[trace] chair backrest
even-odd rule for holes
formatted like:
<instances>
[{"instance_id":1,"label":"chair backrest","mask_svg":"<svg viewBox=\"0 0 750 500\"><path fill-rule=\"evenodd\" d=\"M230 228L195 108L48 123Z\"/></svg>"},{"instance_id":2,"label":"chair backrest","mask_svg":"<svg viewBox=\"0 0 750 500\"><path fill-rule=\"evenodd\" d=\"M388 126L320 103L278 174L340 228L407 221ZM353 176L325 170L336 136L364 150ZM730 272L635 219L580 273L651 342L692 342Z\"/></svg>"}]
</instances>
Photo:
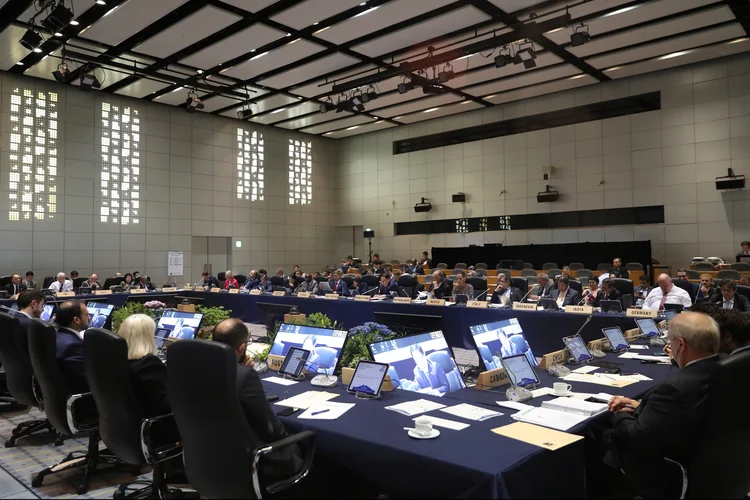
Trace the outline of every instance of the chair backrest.
<instances>
[{"instance_id":1,"label":"chair backrest","mask_svg":"<svg viewBox=\"0 0 750 500\"><path fill-rule=\"evenodd\" d=\"M183 442L183 457L186 474L191 485L205 498L249 498L254 495L251 474L251 451L261 444L250 428L239 402L237 387L237 361L235 353L229 346L214 342L199 340L184 340L170 346L167 352L169 375L167 380L169 401Z\"/></svg>"},{"instance_id":2,"label":"chair backrest","mask_svg":"<svg viewBox=\"0 0 750 500\"><path fill-rule=\"evenodd\" d=\"M402 287L408 287L412 288L416 286L418 282L416 277L409 275L403 275L399 277L398 281L398 285Z\"/></svg>"},{"instance_id":3,"label":"chair backrest","mask_svg":"<svg viewBox=\"0 0 750 500\"><path fill-rule=\"evenodd\" d=\"M526 269L534 269L534 265L532 263L524 262L523 264L523 268Z\"/></svg>"},{"instance_id":4,"label":"chair backrest","mask_svg":"<svg viewBox=\"0 0 750 500\"><path fill-rule=\"evenodd\" d=\"M524 277L535 277L536 275L536 271L532 269L523 269L521 272L521 276Z\"/></svg>"},{"instance_id":5,"label":"chair backrest","mask_svg":"<svg viewBox=\"0 0 750 500\"><path fill-rule=\"evenodd\" d=\"M686 291L690 295L691 301L695 302L697 294L698 288L699 288L697 284L693 284L688 281L679 279L673 279L673 284L681 288Z\"/></svg>"},{"instance_id":6,"label":"chair backrest","mask_svg":"<svg viewBox=\"0 0 750 500\"><path fill-rule=\"evenodd\" d=\"M477 263L475 266L475 270L484 269L484 270L488 269L488 265L485 263Z\"/></svg>"},{"instance_id":7,"label":"chair backrest","mask_svg":"<svg viewBox=\"0 0 750 500\"><path fill-rule=\"evenodd\" d=\"M426 276L425 274L424 281L426 283L431 283L432 281L432 276L431 274L427 274Z\"/></svg>"},{"instance_id":8,"label":"chair backrest","mask_svg":"<svg viewBox=\"0 0 750 500\"><path fill-rule=\"evenodd\" d=\"M451 275L456 275L460 272L465 272L465 269L459 268L455 268L451 271Z\"/></svg>"},{"instance_id":9,"label":"chair backrest","mask_svg":"<svg viewBox=\"0 0 750 500\"><path fill-rule=\"evenodd\" d=\"M378 286L380 280L378 276L369 274L364 276L363 275L362 279L367 285L370 288Z\"/></svg>"},{"instance_id":10,"label":"chair backrest","mask_svg":"<svg viewBox=\"0 0 750 500\"><path fill-rule=\"evenodd\" d=\"M314 280L318 282L318 283L323 282L324 282L328 281L326 277L322 276L318 276L314 277Z\"/></svg>"},{"instance_id":11,"label":"chair backrest","mask_svg":"<svg viewBox=\"0 0 750 500\"><path fill-rule=\"evenodd\" d=\"M542 269L544 270L557 269L558 267L558 265L556 263L552 262L548 262L543 264Z\"/></svg>"},{"instance_id":12,"label":"chair backrest","mask_svg":"<svg viewBox=\"0 0 750 500\"><path fill-rule=\"evenodd\" d=\"M687 274L689 279L700 279L700 272L693 270L686 270Z\"/></svg>"},{"instance_id":13,"label":"chair backrest","mask_svg":"<svg viewBox=\"0 0 750 500\"><path fill-rule=\"evenodd\" d=\"M81 285L89 278L82 277L78 277L73 280L73 285L74 289L77 289L81 287Z\"/></svg>"},{"instance_id":14,"label":"chair backrest","mask_svg":"<svg viewBox=\"0 0 750 500\"><path fill-rule=\"evenodd\" d=\"M44 278L42 287L43 289L47 289L55 279L55 277L49 276Z\"/></svg>"},{"instance_id":15,"label":"chair backrest","mask_svg":"<svg viewBox=\"0 0 750 500\"><path fill-rule=\"evenodd\" d=\"M723 263L725 261L719 257L707 257L706 260L717 266Z\"/></svg>"},{"instance_id":16,"label":"chair backrest","mask_svg":"<svg viewBox=\"0 0 750 500\"><path fill-rule=\"evenodd\" d=\"M5 372L7 388L10 394L21 404L33 407L39 406L32 387L33 372L29 356L23 347L21 339L20 326L17 318L0 312L0 361Z\"/></svg>"},{"instance_id":17,"label":"chair backrest","mask_svg":"<svg viewBox=\"0 0 750 500\"><path fill-rule=\"evenodd\" d=\"M737 285L736 293L743 295L750 300L750 286L742 285Z\"/></svg>"},{"instance_id":18,"label":"chair backrest","mask_svg":"<svg viewBox=\"0 0 750 500\"><path fill-rule=\"evenodd\" d=\"M487 281L486 279L477 277L467 278L467 283L473 286L475 296L484 291L488 288Z\"/></svg>"},{"instance_id":19,"label":"chair backrest","mask_svg":"<svg viewBox=\"0 0 750 500\"><path fill-rule=\"evenodd\" d=\"M342 280L348 285L346 286L350 288L353 286L354 278L350 276L346 275L342 277Z\"/></svg>"},{"instance_id":20,"label":"chair backrest","mask_svg":"<svg viewBox=\"0 0 750 500\"><path fill-rule=\"evenodd\" d=\"M244 284L246 280L246 276L244 275L239 274L234 276L240 286Z\"/></svg>"},{"instance_id":21,"label":"chair backrest","mask_svg":"<svg viewBox=\"0 0 750 500\"><path fill-rule=\"evenodd\" d=\"M41 389L46 417L58 432L67 436L71 436L72 432L68 424L67 415L67 401L71 394L57 363L56 354L56 337L57 333L54 326L39 319L32 319L28 330L30 356L31 362L36 379Z\"/></svg>"},{"instance_id":22,"label":"chair backrest","mask_svg":"<svg viewBox=\"0 0 750 500\"><path fill-rule=\"evenodd\" d=\"M226 279L226 273L224 272L219 272L217 276L217 280L221 282L224 282Z\"/></svg>"},{"instance_id":23,"label":"chair backrest","mask_svg":"<svg viewBox=\"0 0 750 500\"><path fill-rule=\"evenodd\" d=\"M521 291L522 295L526 295L528 288L528 284L529 282L527 278L521 277L511 277L511 286L517 288Z\"/></svg>"},{"instance_id":24,"label":"chair backrest","mask_svg":"<svg viewBox=\"0 0 750 500\"><path fill-rule=\"evenodd\" d=\"M535 285L539 283L538 278L535 274L534 276L529 276L524 278L526 279L529 285Z\"/></svg>"},{"instance_id":25,"label":"chair backrest","mask_svg":"<svg viewBox=\"0 0 750 500\"><path fill-rule=\"evenodd\" d=\"M11 283L12 275L7 275L0 277L0 287L4 287Z\"/></svg>"},{"instance_id":26,"label":"chair backrest","mask_svg":"<svg viewBox=\"0 0 750 500\"><path fill-rule=\"evenodd\" d=\"M486 277L487 275L487 270L485 269L477 269L475 271L478 277Z\"/></svg>"},{"instance_id":27,"label":"chair backrest","mask_svg":"<svg viewBox=\"0 0 750 500\"><path fill-rule=\"evenodd\" d=\"M708 262L696 262L693 266L695 270L700 271L712 271L714 270L714 266L712 263Z\"/></svg>"},{"instance_id":28,"label":"chair backrest","mask_svg":"<svg viewBox=\"0 0 750 500\"><path fill-rule=\"evenodd\" d=\"M464 270L468 268L467 264L465 263L456 263L454 267L456 269L464 269Z\"/></svg>"},{"instance_id":29,"label":"chair backrest","mask_svg":"<svg viewBox=\"0 0 750 500\"><path fill-rule=\"evenodd\" d=\"M504 274L510 279L512 276L512 274L510 270L508 269L497 269L496 272L497 275Z\"/></svg>"},{"instance_id":30,"label":"chair backrest","mask_svg":"<svg viewBox=\"0 0 750 500\"><path fill-rule=\"evenodd\" d=\"M584 286L582 287L587 287L588 285L588 280L590 276L578 276L578 272L576 275L577 280Z\"/></svg>"},{"instance_id":31,"label":"chair backrest","mask_svg":"<svg viewBox=\"0 0 750 500\"><path fill-rule=\"evenodd\" d=\"M581 269L576 270L575 274L576 278L580 278L583 277L587 278L593 275L593 273L590 269L583 268Z\"/></svg>"},{"instance_id":32,"label":"chair backrest","mask_svg":"<svg viewBox=\"0 0 750 500\"><path fill-rule=\"evenodd\" d=\"M729 269L731 270L724 270L718 271L717 276L720 279L725 279L738 280L742 277L739 271Z\"/></svg>"},{"instance_id":33,"label":"chair backrest","mask_svg":"<svg viewBox=\"0 0 750 500\"><path fill-rule=\"evenodd\" d=\"M101 437L107 448L125 462L138 465L146 463L141 448L140 430L144 415L138 401L133 392L128 373L128 347L125 339L109 331L98 328L91 328L86 331L84 346L84 363L90 388L96 404L99 417L99 430Z\"/></svg>"},{"instance_id":34,"label":"chair backrest","mask_svg":"<svg viewBox=\"0 0 750 500\"><path fill-rule=\"evenodd\" d=\"M562 270L560 269L553 269L555 268L546 270L546 275L547 273L549 277L554 279L556 277L562 274Z\"/></svg>"},{"instance_id":35,"label":"chair backrest","mask_svg":"<svg viewBox=\"0 0 750 500\"><path fill-rule=\"evenodd\" d=\"M625 269L628 270L632 270L636 271L640 270L641 271L643 270L643 266L641 263L635 262L630 262L625 265Z\"/></svg>"},{"instance_id":36,"label":"chair backrest","mask_svg":"<svg viewBox=\"0 0 750 500\"><path fill-rule=\"evenodd\" d=\"M582 269L585 267L583 263L577 262L571 262L568 267L572 270L576 270Z\"/></svg>"},{"instance_id":37,"label":"chair backrest","mask_svg":"<svg viewBox=\"0 0 750 500\"><path fill-rule=\"evenodd\" d=\"M572 279L570 280L569 281L569 287L581 294L583 289L582 283L573 279Z\"/></svg>"},{"instance_id":38,"label":"chair backrest","mask_svg":"<svg viewBox=\"0 0 750 500\"><path fill-rule=\"evenodd\" d=\"M612 264L610 263L599 263L597 266L597 271L604 272L604 271L608 271L612 268Z\"/></svg>"},{"instance_id":39,"label":"chair backrest","mask_svg":"<svg viewBox=\"0 0 750 500\"><path fill-rule=\"evenodd\" d=\"M613 278L613 287L618 290L622 294L628 294L633 295L634 291L634 286L632 280L621 278Z\"/></svg>"},{"instance_id":40,"label":"chair backrest","mask_svg":"<svg viewBox=\"0 0 750 500\"><path fill-rule=\"evenodd\" d=\"M731 269L738 271L750 271L750 263L742 262L738 262L740 263L733 263L730 265Z\"/></svg>"},{"instance_id":41,"label":"chair backrest","mask_svg":"<svg viewBox=\"0 0 750 500\"><path fill-rule=\"evenodd\" d=\"M284 284L284 279L280 276L272 276L269 278L269 282L274 286L283 286Z\"/></svg>"},{"instance_id":42,"label":"chair backrest","mask_svg":"<svg viewBox=\"0 0 750 500\"><path fill-rule=\"evenodd\" d=\"M436 267L438 269L447 269L447 264L443 263L438 263Z\"/></svg>"}]
</instances>

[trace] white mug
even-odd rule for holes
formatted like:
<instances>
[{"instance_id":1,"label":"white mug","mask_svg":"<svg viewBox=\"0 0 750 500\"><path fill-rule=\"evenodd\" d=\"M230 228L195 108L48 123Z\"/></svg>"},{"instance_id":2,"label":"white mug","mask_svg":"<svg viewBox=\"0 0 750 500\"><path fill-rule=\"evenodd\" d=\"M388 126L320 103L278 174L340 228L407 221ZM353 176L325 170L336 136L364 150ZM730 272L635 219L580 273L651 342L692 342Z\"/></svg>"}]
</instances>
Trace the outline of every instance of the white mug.
<instances>
[{"instance_id":1,"label":"white mug","mask_svg":"<svg viewBox=\"0 0 750 500\"><path fill-rule=\"evenodd\" d=\"M433 422L431 418L426 416L419 416L415 421L415 431L418 435L423 436L428 436L432 434Z\"/></svg>"},{"instance_id":2,"label":"white mug","mask_svg":"<svg viewBox=\"0 0 750 500\"><path fill-rule=\"evenodd\" d=\"M553 383L553 387L554 393L560 395L564 395L568 393L572 388L573 387L569 384L564 383L560 382L555 382L557 383Z\"/></svg>"}]
</instances>

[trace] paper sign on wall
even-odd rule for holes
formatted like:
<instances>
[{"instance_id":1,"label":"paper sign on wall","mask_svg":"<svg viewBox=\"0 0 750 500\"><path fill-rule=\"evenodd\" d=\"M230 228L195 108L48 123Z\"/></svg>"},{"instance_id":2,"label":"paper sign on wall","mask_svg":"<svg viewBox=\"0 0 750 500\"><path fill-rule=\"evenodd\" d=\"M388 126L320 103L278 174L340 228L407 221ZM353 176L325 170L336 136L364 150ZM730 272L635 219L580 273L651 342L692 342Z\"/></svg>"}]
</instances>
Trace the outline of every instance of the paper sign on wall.
<instances>
[{"instance_id":1,"label":"paper sign on wall","mask_svg":"<svg viewBox=\"0 0 750 500\"><path fill-rule=\"evenodd\" d=\"M168 251L168 276L182 276L184 272L184 253L181 251Z\"/></svg>"}]
</instances>

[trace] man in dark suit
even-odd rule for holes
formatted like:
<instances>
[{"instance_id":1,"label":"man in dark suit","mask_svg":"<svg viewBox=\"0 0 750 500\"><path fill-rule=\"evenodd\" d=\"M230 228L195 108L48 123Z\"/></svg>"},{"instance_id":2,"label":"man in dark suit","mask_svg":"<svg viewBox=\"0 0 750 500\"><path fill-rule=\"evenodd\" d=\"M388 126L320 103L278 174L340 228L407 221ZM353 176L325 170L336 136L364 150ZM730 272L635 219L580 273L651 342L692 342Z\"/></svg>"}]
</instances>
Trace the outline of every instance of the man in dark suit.
<instances>
[{"instance_id":1,"label":"man in dark suit","mask_svg":"<svg viewBox=\"0 0 750 500\"><path fill-rule=\"evenodd\" d=\"M418 263L422 266L420 267L425 267L432 268L432 261L429 257L428 251L424 251L422 254L422 258L420 262Z\"/></svg>"},{"instance_id":2,"label":"man in dark suit","mask_svg":"<svg viewBox=\"0 0 750 500\"><path fill-rule=\"evenodd\" d=\"M452 287L447 281L444 273L440 270L435 270L432 275L432 283L429 292L434 298L441 299L446 299L450 297L452 293Z\"/></svg>"},{"instance_id":3,"label":"man in dark suit","mask_svg":"<svg viewBox=\"0 0 750 500\"><path fill-rule=\"evenodd\" d=\"M216 325L213 331L213 341L228 345L236 352L238 364L237 369L237 387L240 403L247 422L254 434L265 444L278 441L289 435L282 424L276 416L267 400L260 378L253 368L253 359L247 357L246 352L249 336L248 328L242 321L236 318L229 318ZM295 445L269 454L263 461L264 465L261 471L265 484L291 476L301 469L303 465L299 448Z\"/></svg>"},{"instance_id":4,"label":"man in dark suit","mask_svg":"<svg viewBox=\"0 0 750 500\"><path fill-rule=\"evenodd\" d=\"M750 313L750 301L744 296L736 293L737 287L736 283L733 280L725 279L720 282L720 293L715 294L710 300L722 309L733 309L738 310L744 313Z\"/></svg>"},{"instance_id":5,"label":"man in dark suit","mask_svg":"<svg viewBox=\"0 0 750 500\"><path fill-rule=\"evenodd\" d=\"M341 267L342 272L344 273L348 273L351 267L352 269L353 265L353 258L350 254L343 263Z\"/></svg>"},{"instance_id":6,"label":"man in dark suit","mask_svg":"<svg viewBox=\"0 0 750 500\"><path fill-rule=\"evenodd\" d=\"M27 353L28 351L28 329L32 319L36 318L40 318L44 308L45 301L44 296L41 292L32 290L25 290L18 296L17 303L19 312L16 316L19 322L21 342Z\"/></svg>"},{"instance_id":7,"label":"man in dark suit","mask_svg":"<svg viewBox=\"0 0 750 500\"><path fill-rule=\"evenodd\" d=\"M378 288L377 295L390 295L390 291L398 291L398 285L394 283L387 274L382 274L380 277L380 282Z\"/></svg>"},{"instance_id":8,"label":"man in dark suit","mask_svg":"<svg viewBox=\"0 0 750 500\"><path fill-rule=\"evenodd\" d=\"M697 294L695 302L698 302L710 300L710 298L718 293L713 280L713 276L709 274L702 274L700 277L701 283L699 288Z\"/></svg>"},{"instance_id":9,"label":"man in dark suit","mask_svg":"<svg viewBox=\"0 0 750 500\"><path fill-rule=\"evenodd\" d=\"M546 273L540 273L537 277L538 281L538 285L536 295L531 295L530 298L534 300L538 300L541 298L550 298L554 286L549 277Z\"/></svg>"},{"instance_id":10,"label":"man in dark suit","mask_svg":"<svg viewBox=\"0 0 750 500\"><path fill-rule=\"evenodd\" d=\"M613 260L613 266L610 272L610 276L620 278L629 279L629 271L622 267L622 259L616 256Z\"/></svg>"},{"instance_id":11,"label":"man in dark suit","mask_svg":"<svg viewBox=\"0 0 750 500\"><path fill-rule=\"evenodd\" d=\"M521 301L523 297L522 291L517 288L511 286L511 283L507 275L501 273L497 278L497 286L492 294L491 303L496 304L500 304L510 306L512 303Z\"/></svg>"},{"instance_id":12,"label":"man in dark suit","mask_svg":"<svg viewBox=\"0 0 750 500\"><path fill-rule=\"evenodd\" d=\"M601 307L601 300L620 300L621 294L613 285L613 279L607 277L601 284L601 291L597 295L593 303L593 307Z\"/></svg>"},{"instance_id":13,"label":"man in dark suit","mask_svg":"<svg viewBox=\"0 0 750 500\"><path fill-rule=\"evenodd\" d=\"M720 331L720 346L719 351L724 354L731 355L750 349L750 317L735 309L714 309L710 312L706 312L717 321Z\"/></svg>"},{"instance_id":14,"label":"man in dark suit","mask_svg":"<svg viewBox=\"0 0 750 500\"><path fill-rule=\"evenodd\" d=\"M719 327L713 319L703 313L685 312L671 320L668 337L672 357L680 369L674 371L667 379L653 387L640 402L617 396L610 401L609 407L613 414L613 433L605 433L605 442L611 442L613 455L604 458L607 463L622 469L639 494L645 498L679 498L682 478L671 473L664 461L665 457L685 465L690 462L693 443L690 437L695 435L704 419L708 406L708 396L709 384L718 366L718 352L720 340Z\"/></svg>"},{"instance_id":15,"label":"man in dark suit","mask_svg":"<svg viewBox=\"0 0 750 500\"><path fill-rule=\"evenodd\" d=\"M202 274L202 279L198 285L202 287L215 288L219 288L219 283L217 279L205 270Z\"/></svg>"},{"instance_id":16,"label":"man in dark suit","mask_svg":"<svg viewBox=\"0 0 750 500\"><path fill-rule=\"evenodd\" d=\"M89 320L88 312L85 303L75 300L64 302L58 306L56 317L59 326L56 339L56 353L57 361L63 376L72 394L80 394L89 392L89 386L84 368L83 353L83 332L88 328Z\"/></svg>"},{"instance_id":17,"label":"man in dark suit","mask_svg":"<svg viewBox=\"0 0 750 500\"><path fill-rule=\"evenodd\" d=\"M139 281L140 282L132 287L134 288L145 289L148 291L154 291L155 287L150 283L148 275L141 275Z\"/></svg>"},{"instance_id":18,"label":"man in dark suit","mask_svg":"<svg viewBox=\"0 0 750 500\"><path fill-rule=\"evenodd\" d=\"M556 301L559 308L562 308L569 305L577 305L580 299L579 293L575 290L569 287L569 278L561 276L557 281L557 289L553 289L551 293L552 299Z\"/></svg>"},{"instance_id":19,"label":"man in dark suit","mask_svg":"<svg viewBox=\"0 0 750 500\"><path fill-rule=\"evenodd\" d=\"M750 256L750 241L743 241L742 240L741 245L742 250L736 255L736 261L739 262L743 262L742 257L746 258Z\"/></svg>"},{"instance_id":20,"label":"man in dark suit","mask_svg":"<svg viewBox=\"0 0 750 500\"><path fill-rule=\"evenodd\" d=\"M23 291L26 290L26 286L22 282L21 276L18 274L13 274L11 277L11 281L5 288L9 296L13 297Z\"/></svg>"},{"instance_id":21,"label":"man in dark suit","mask_svg":"<svg viewBox=\"0 0 750 500\"><path fill-rule=\"evenodd\" d=\"M346 297L350 296L347 284L342 278L344 274L339 270L334 271L334 277L330 284L332 292Z\"/></svg>"}]
</instances>

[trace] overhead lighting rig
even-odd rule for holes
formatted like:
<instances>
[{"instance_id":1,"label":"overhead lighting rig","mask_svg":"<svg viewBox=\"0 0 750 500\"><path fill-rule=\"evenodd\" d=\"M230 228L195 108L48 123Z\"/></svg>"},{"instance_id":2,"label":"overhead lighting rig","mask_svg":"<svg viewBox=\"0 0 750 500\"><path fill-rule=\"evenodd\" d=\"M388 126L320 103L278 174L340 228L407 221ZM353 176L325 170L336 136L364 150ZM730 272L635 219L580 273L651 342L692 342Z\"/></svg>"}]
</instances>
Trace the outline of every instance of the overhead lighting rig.
<instances>
[{"instance_id":1,"label":"overhead lighting rig","mask_svg":"<svg viewBox=\"0 0 750 500\"><path fill-rule=\"evenodd\" d=\"M72 10L65 6L65 0L35 0L37 13L30 18L28 22L32 27L25 32L19 42L24 47L31 51L38 53L42 52L40 47L44 41L43 37L34 27L36 23L36 18L44 12L49 12L46 18L41 21L41 24L54 35L58 34L66 27L71 24L77 24L73 19L74 15Z\"/></svg>"},{"instance_id":2,"label":"overhead lighting rig","mask_svg":"<svg viewBox=\"0 0 750 500\"><path fill-rule=\"evenodd\" d=\"M518 48L513 59L513 64L523 64L526 70L536 67L536 55L533 42L528 41L518 44Z\"/></svg>"},{"instance_id":3,"label":"overhead lighting rig","mask_svg":"<svg viewBox=\"0 0 750 500\"><path fill-rule=\"evenodd\" d=\"M499 55L495 57L494 61L497 68L501 68L513 63L513 57L511 53L511 50L507 44L500 51Z\"/></svg>"},{"instance_id":4,"label":"overhead lighting rig","mask_svg":"<svg viewBox=\"0 0 750 500\"><path fill-rule=\"evenodd\" d=\"M93 88L99 89L102 85L93 72L97 68L88 63L87 65L82 68L80 80L80 88L85 91L89 91Z\"/></svg>"},{"instance_id":5,"label":"overhead lighting rig","mask_svg":"<svg viewBox=\"0 0 750 500\"><path fill-rule=\"evenodd\" d=\"M206 106L202 102L198 97L197 91L194 89L188 92L188 96L185 102L185 108L188 113L193 113L197 110L201 110Z\"/></svg>"},{"instance_id":6,"label":"overhead lighting rig","mask_svg":"<svg viewBox=\"0 0 750 500\"><path fill-rule=\"evenodd\" d=\"M574 32L571 36L571 43L573 47L581 46L590 40L589 27L582 22L581 25L574 28Z\"/></svg>"}]
</instances>

